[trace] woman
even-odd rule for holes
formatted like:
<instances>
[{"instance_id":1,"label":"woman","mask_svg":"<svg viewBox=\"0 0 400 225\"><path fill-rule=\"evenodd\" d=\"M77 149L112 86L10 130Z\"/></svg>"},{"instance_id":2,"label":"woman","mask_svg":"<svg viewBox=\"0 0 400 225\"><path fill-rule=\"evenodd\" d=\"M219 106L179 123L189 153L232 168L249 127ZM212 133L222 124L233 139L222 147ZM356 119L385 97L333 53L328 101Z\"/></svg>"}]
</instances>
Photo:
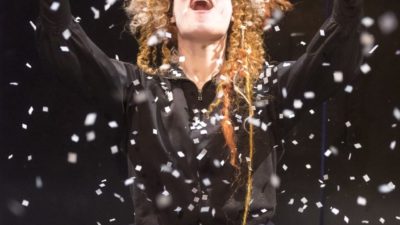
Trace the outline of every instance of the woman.
<instances>
[{"instance_id":1,"label":"woman","mask_svg":"<svg viewBox=\"0 0 400 225\"><path fill-rule=\"evenodd\" d=\"M219 224L270 224L276 204L275 186L271 179L276 177L277 152L281 149L282 139L304 111L328 98L340 87L354 78L361 59L359 39L359 22L361 15L362 0L335 0L334 9L331 15L311 41L306 52L297 61L271 65L264 61L263 29L268 23L273 10L290 10L291 4L285 0L253 1L233 0L133 0L127 3L126 8L131 20L131 31L137 34L140 46L137 64L126 63L108 58L87 36L71 15L68 0L40 0L41 8L38 31L38 47L44 63L66 83L97 103L101 112L110 120L117 121L121 129L121 147L128 158L129 172L135 181L130 186L135 212L135 225ZM343 77L342 83L332 77L334 73Z\"/></svg>"}]
</instances>

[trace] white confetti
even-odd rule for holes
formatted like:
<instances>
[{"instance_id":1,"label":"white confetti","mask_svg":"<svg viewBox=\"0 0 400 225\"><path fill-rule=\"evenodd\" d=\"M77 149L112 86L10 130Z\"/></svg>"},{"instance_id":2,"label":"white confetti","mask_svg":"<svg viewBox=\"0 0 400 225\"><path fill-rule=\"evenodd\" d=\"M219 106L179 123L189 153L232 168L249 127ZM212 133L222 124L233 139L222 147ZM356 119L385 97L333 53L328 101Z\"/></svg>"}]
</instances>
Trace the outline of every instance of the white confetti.
<instances>
[{"instance_id":1,"label":"white confetti","mask_svg":"<svg viewBox=\"0 0 400 225\"><path fill-rule=\"evenodd\" d=\"M108 124L109 127L112 128L118 128L118 123L115 121L110 121Z\"/></svg>"},{"instance_id":2,"label":"white confetti","mask_svg":"<svg viewBox=\"0 0 400 225\"><path fill-rule=\"evenodd\" d=\"M26 207L29 206L29 201L24 199L21 204Z\"/></svg>"},{"instance_id":3,"label":"white confetti","mask_svg":"<svg viewBox=\"0 0 400 225\"><path fill-rule=\"evenodd\" d=\"M69 50L68 46L60 46L61 51L64 52L69 52Z\"/></svg>"},{"instance_id":4,"label":"white confetti","mask_svg":"<svg viewBox=\"0 0 400 225\"><path fill-rule=\"evenodd\" d=\"M31 115L32 115L32 114L34 110L35 109L31 106L28 111L28 114Z\"/></svg>"},{"instance_id":5,"label":"white confetti","mask_svg":"<svg viewBox=\"0 0 400 225\"><path fill-rule=\"evenodd\" d=\"M336 83L340 83L343 82L343 72L339 71L335 71L333 74L334 78L334 80Z\"/></svg>"},{"instance_id":6,"label":"white confetti","mask_svg":"<svg viewBox=\"0 0 400 225\"><path fill-rule=\"evenodd\" d=\"M334 215L338 215L340 211L338 210L340 209L334 208L331 207L331 211Z\"/></svg>"},{"instance_id":7,"label":"white confetti","mask_svg":"<svg viewBox=\"0 0 400 225\"><path fill-rule=\"evenodd\" d=\"M185 56L180 56L178 60L180 63L186 62L184 61L186 60Z\"/></svg>"},{"instance_id":8,"label":"white confetti","mask_svg":"<svg viewBox=\"0 0 400 225\"><path fill-rule=\"evenodd\" d=\"M374 25L375 22L373 18L369 17L364 17L361 21L362 24L367 28L368 28Z\"/></svg>"},{"instance_id":9,"label":"white confetti","mask_svg":"<svg viewBox=\"0 0 400 225\"><path fill-rule=\"evenodd\" d=\"M390 149L393 150L395 149L396 145L396 141L392 141L390 144Z\"/></svg>"},{"instance_id":10,"label":"white confetti","mask_svg":"<svg viewBox=\"0 0 400 225\"><path fill-rule=\"evenodd\" d=\"M59 7L60 7L60 3L56 1L52 2L52 3L50 7L51 10L54 11L58 11Z\"/></svg>"},{"instance_id":11,"label":"white confetti","mask_svg":"<svg viewBox=\"0 0 400 225\"><path fill-rule=\"evenodd\" d=\"M106 0L106 5L104 6L104 10L107 11L110 7L116 3L116 0Z\"/></svg>"},{"instance_id":12,"label":"white confetti","mask_svg":"<svg viewBox=\"0 0 400 225\"><path fill-rule=\"evenodd\" d=\"M304 97L307 99L311 99L315 98L315 93L311 91L308 91L304 93Z\"/></svg>"},{"instance_id":13,"label":"white confetti","mask_svg":"<svg viewBox=\"0 0 400 225\"><path fill-rule=\"evenodd\" d=\"M360 68L362 73L366 74L370 72L371 71L371 67L366 63L360 66Z\"/></svg>"},{"instance_id":14,"label":"white confetti","mask_svg":"<svg viewBox=\"0 0 400 225\"><path fill-rule=\"evenodd\" d=\"M400 121L400 109L396 107L395 107L393 111L393 116L394 116L396 120Z\"/></svg>"},{"instance_id":15,"label":"white confetti","mask_svg":"<svg viewBox=\"0 0 400 225\"><path fill-rule=\"evenodd\" d=\"M26 68L27 66L30 70L32 68L31 64L27 62L26 64Z\"/></svg>"},{"instance_id":16,"label":"white confetti","mask_svg":"<svg viewBox=\"0 0 400 225\"><path fill-rule=\"evenodd\" d=\"M378 23L380 30L381 28L382 33L387 35L391 33L397 29L398 25L398 21L395 13L390 11L385 13L381 16L378 19Z\"/></svg>"},{"instance_id":17,"label":"white confetti","mask_svg":"<svg viewBox=\"0 0 400 225\"><path fill-rule=\"evenodd\" d=\"M31 21L29 21L30 24L34 31L36 31L37 28L35 24Z\"/></svg>"},{"instance_id":18,"label":"white confetti","mask_svg":"<svg viewBox=\"0 0 400 225\"><path fill-rule=\"evenodd\" d=\"M281 181L278 175L274 174L272 174L270 178L270 182L272 186L272 187L277 188L281 187L280 186Z\"/></svg>"},{"instance_id":19,"label":"white confetti","mask_svg":"<svg viewBox=\"0 0 400 225\"><path fill-rule=\"evenodd\" d=\"M71 140L76 143L79 142L79 136L76 134L74 134L71 136Z\"/></svg>"},{"instance_id":20,"label":"white confetti","mask_svg":"<svg viewBox=\"0 0 400 225\"><path fill-rule=\"evenodd\" d=\"M92 11L94 15L94 19L99 19L100 17L100 11L99 10L92 6L91 8L91 12Z\"/></svg>"},{"instance_id":21,"label":"white confetti","mask_svg":"<svg viewBox=\"0 0 400 225\"><path fill-rule=\"evenodd\" d=\"M386 194L391 192L394 191L396 186L395 185L393 182L388 182L390 183L380 185L378 188L378 191L383 194Z\"/></svg>"},{"instance_id":22,"label":"white confetti","mask_svg":"<svg viewBox=\"0 0 400 225\"><path fill-rule=\"evenodd\" d=\"M303 105L303 102L301 100L297 99L295 99L293 105L294 108L297 109L301 109Z\"/></svg>"},{"instance_id":23,"label":"white confetti","mask_svg":"<svg viewBox=\"0 0 400 225\"><path fill-rule=\"evenodd\" d=\"M282 167L284 171L287 171L288 167L286 164L282 164L284 165Z\"/></svg>"},{"instance_id":24,"label":"white confetti","mask_svg":"<svg viewBox=\"0 0 400 225\"><path fill-rule=\"evenodd\" d=\"M84 123L85 126L90 126L94 125L97 117L97 114L95 113L89 113L88 115L87 113Z\"/></svg>"},{"instance_id":25,"label":"white confetti","mask_svg":"<svg viewBox=\"0 0 400 225\"><path fill-rule=\"evenodd\" d=\"M370 180L370 178L366 173L363 177L363 178L365 182L369 182Z\"/></svg>"},{"instance_id":26,"label":"white confetti","mask_svg":"<svg viewBox=\"0 0 400 225\"><path fill-rule=\"evenodd\" d=\"M69 29L67 29L63 31L62 35L65 40L69 40L70 36L71 38L71 33Z\"/></svg>"},{"instance_id":27,"label":"white confetti","mask_svg":"<svg viewBox=\"0 0 400 225\"><path fill-rule=\"evenodd\" d=\"M137 165L135 168L136 171L140 172L142 170L142 166L141 165Z\"/></svg>"},{"instance_id":28,"label":"white confetti","mask_svg":"<svg viewBox=\"0 0 400 225\"><path fill-rule=\"evenodd\" d=\"M43 106L42 109L43 112L49 112L49 108L47 106Z\"/></svg>"},{"instance_id":29,"label":"white confetti","mask_svg":"<svg viewBox=\"0 0 400 225\"><path fill-rule=\"evenodd\" d=\"M196 158L198 159L196 160L202 160L205 155L206 155L207 151L206 149L202 149L202 151L198 154Z\"/></svg>"},{"instance_id":30,"label":"white confetti","mask_svg":"<svg viewBox=\"0 0 400 225\"><path fill-rule=\"evenodd\" d=\"M345 92L350 93L353 91L353 86L349 85L346 85L345 90L344 88Z\"/></svg>"},{"instance_id":31,"label":"white confetti","mask_svg":"<svg viewBox=\"0 0 400 225\"><path fill-rule=\"evenodd\" d=\"M86 140L89 142L94 141L96 137L95 131L90 131L86 133Z\"/></svg>"},{"instance_id":32,"label":"white confetti","mask_svg":"<svg viewBox=\"0 0 400 225\"><path fill-rule=\"evenodd\" d=\"M110 150L111 148L111 153L114 154L118 153L118 146L114 145L115 146L111 146L111 147Z\"/></svg>"},{"instance_id":33,"label":"white confetti","mask_svg":"<svg viewBox=\"0 0 400 225\"><path fill-rule=\"evenodd\" d=\"M101 195L102 194L102 190L100 189L98 189L94 192L98 195Z\"/></svg>"},{"instance_id":34,"label":"white confetti","mask_svg":"<svg viewBox=\"0 0 400 225\"><path fill-rule=\"evenodd\" d=\"M77 162L77 154L72 152L69 152L68 155L67 161L72 164L78 163Z\"/></svg>"},{"instance_id":35,"label":"white confetti","mask_svg":"<svg viewBox=\"0 0 400 225\"><path fill-rule=\"evenodd\" d=\"M202 181L202 182L206 187L211 185L211 182L209 178L204 178Z\"/></svg>"},{"instance_id":36,"label":"white confetti","mask_svg":"<svg viewBox=\"0 0 400 225\"><path fill-rule=\"evenodd\" d=\"M373 54L379 46L380 45L376 45L367 53L372 54Z\"/></svg>"},{"instance_id":37,"label":"white confetti","mask_svg":"<svg viewBox=\"0 0 400 225\"><path fill-rule=\"evenodd\" d=\"M182 151L178 151L177 153L180 158L186 157L185 156L185 155Z\"/></svg>"},{"instance_id":38,"label":"white confetti","mask_svg":"<svg viewBox=\"0 0 400 225\"><path fill-rule=\"evenodd\" d=\"M134 183L135 177L131 177L129 178L124 181L124 185L127 186L132 185Z\"/></svg>"},{"instance_id":39,"label":"white confetti","mask_svg":"<svg viewBox=\"0 0 400 225\"><path fill-rule=\"evenodd\" d=\"M357 200L357 204L362 206L366 206L367 204L367 199L365 198L366 197L358 196Z\"/></svg>"}]
</instances>

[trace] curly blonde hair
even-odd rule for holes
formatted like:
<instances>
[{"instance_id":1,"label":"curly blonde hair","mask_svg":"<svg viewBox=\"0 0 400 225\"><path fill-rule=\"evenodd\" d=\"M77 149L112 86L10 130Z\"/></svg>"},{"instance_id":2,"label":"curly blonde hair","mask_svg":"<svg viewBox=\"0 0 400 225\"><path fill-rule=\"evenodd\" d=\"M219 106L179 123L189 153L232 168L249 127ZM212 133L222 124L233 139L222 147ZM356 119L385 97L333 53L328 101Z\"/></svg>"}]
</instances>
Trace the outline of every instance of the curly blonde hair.
<instances>
[{"instance_id":1,"label":"curly blonde hair","mask_svg":"<svg viewBox=\"0 0 400 225\"><path fill-rule=\"evenodd\" d=\"M224 117L221 121L221 128L230 153L230 164L236 168L239 175L239 168L237 160L237 147L230 113L232 109L243 101L247 104L249 118L253 117L253 84L263 69L266 54L263 41L264 21L272 17L273 11L277 9L284 12L292 9L292 4L287 0L232 0L233 12L233 20L229 28L225 61L220 72L225 78L218 83L216 91L219 97L208 107L210 112L222 103L221 113ZM127 0L125 9L130 19L130 30L136 37L139 43L139 52L137 58L137 64L140 69L149 74L162 74L162 65L168 65L176 61L176 54L174 50L177 45L177 27L171 23L173 0ZM247 186L242 224L246 224L252 189L252 167L254 146L253 125L249 123L249 155L246 188ZM155 34L159 39L156 44L152 44ZM164 37L170 34L169 38Z\"/></svg>"}]
</instances>

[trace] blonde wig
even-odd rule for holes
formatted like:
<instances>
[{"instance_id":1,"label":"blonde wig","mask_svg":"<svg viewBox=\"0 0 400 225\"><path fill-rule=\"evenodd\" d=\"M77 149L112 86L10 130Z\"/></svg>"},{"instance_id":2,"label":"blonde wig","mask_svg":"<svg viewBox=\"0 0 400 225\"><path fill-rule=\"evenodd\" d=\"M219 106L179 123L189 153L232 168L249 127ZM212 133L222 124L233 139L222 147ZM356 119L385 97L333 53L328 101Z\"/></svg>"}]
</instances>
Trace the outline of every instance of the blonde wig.
<instances>
[{"instance_id":1,"label":"blonde wig","mask_svg":"<svg viewBox=\"0 0 400 225\"><path fill-rule=\"evenodd\" d=\"M224 118L220 121L223 134L230 153L230 164L236 168L239 175L238 155L236 142L230 112L242 102L246 102L249 119L253 117L253 84L261 72L265 59L266 53L264 47L263 40L265 21L272 17L274 10L287 11L292 9L292 4L287 0L232 0L233 12L233 20L229 28L225 61L220 72L223 77L218 84L216 92L218 98L210 105L209 112L218 106L222 104L221 114ZM169 20L172 16L172 6L173 0L127 0L125 8L130 20L129 26L132 33L136 35L139 45L139 52L137 58L137 64L140 69L149 74L162 74L169 64L177 62L176 43L177 27ZM254 149L253 125L249 122L249 153L247 162L246 193L242 225L246 224L249 211L253 181L252 168Z\"/></svg>"}]
</instances>

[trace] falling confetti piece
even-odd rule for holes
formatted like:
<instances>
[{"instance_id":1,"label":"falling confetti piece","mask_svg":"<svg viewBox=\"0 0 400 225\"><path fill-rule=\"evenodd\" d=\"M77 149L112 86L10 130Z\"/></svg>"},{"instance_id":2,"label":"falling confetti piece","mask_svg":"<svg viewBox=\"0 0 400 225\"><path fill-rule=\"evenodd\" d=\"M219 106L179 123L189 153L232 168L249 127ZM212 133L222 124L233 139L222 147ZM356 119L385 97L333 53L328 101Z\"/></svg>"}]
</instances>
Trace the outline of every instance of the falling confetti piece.
<instances>
[{"instance_id":1,"label":"falling confetti piece","mask_svg":"<svg viewBox=\"0 0 400 225\"><path fill-rule=\"evenodd\" d=\"M374 25L375 22L373 18L369 17L364 17L361 21L362 24L367 28L368 28Z\"/></svg>"},{"instance_id":2,"label":"falling confetti piece","mask_svg":"<svg viewBox=\"0 0 400 225\"><path fill-rule=\"evenodd\" d=\"M206 149L202 149L202 151L198 154L196 158L198 159L196 160L202 160L205 155L206 155L207 151Z\"/></svg>"},{"instance_id":3,"label":"falling confetti piece","mask_svg":"<svg viewBox=\"0 0 400 225\"><path fill-rule=\"evenodd\" d=\"M60 46L61 51L64 52L69 52L69 47L67 46Z\"/></svg>"},{"instance_id":4,"label":"falling confetti piece","mask_svg":"<svg viewBox=\"0 0 400 225\"><path fill-rule=\"evenodd\" d=\"M71 136L71 140L76 143L79 142L79 136L76 134L74 134Z\"/></svg>"},{"instance_id":5,"label":"falling confetti piece","mask_svg":"<svg viewBox=\"0 0 400 225\"><path fill-rule=\"evenodd\" d=\"M380 185L378 188L379 193L386 194L391 192L394 191L396 186L395 186L393 182L388 182L390 183Z\"/></svg>"},{"instance_id":6,"label":"falling confetti piece","mask_svg":"<svg viewBox=\"0 0 400 225\"><path fill-rule=\"evenodd\" d=\"M32 114L34 110L35 109L31 106L28 111L28 114L31 115L32 115Z\"/></svg>"},{"instance_id":7,"label":"falling confetti piece","mask_svg":"<svg viewBox=\"0 0 400 225\"><path fill-rule=\"evenodd\" d=\"M334 215L338 215L340 211L338 210L340 209L334 208L331 207L331 211Z\"/></svg>"},{"instance_id":8,"label":"falling confetti piece","mask_svg":"<svg viewBox=\"0 0 400 225\"><path fill-rule=\"evenodd\" d=\"M69 152L68 155L67 161L72 164L76 164L77 162L77 154L72 152Z\"/></svg>"},{"instance_id":9,"label":"falling confetti piece","mask_svg":"<svg viewBox=\"0 0 400 225\"><path fill-rule=\"evenodd\" d=\"M115 121L110 121L108 124L109 127L112 128L118 128L118 123Z\"/></svg>"},{"instance_id":10,"label":"falling confetti piece","mask_svg":"<svg viewBox=\"0 0 400 225\"><path fill-rule=\"evenodd\" d=\"M89 113L88 115L87 113L84 123L85 126L90 126L94 125L97 117L97 114L95 113Z\"/></svg>"},{"instance_id":11,"label":"falling confetti piece","mask_svg":"<svg viewBox=\"0 0 400 225\"><path fill-rule=\"evenodd\" d=\"M35 22L29 21L30 24L34 31L36 31L37 28L35 24L33 23Z\"/></svg>"},{"instance_id":12,"label":"falling confetti piece","mask_svg":"<svg viewBox=\"0 0 400 225\"><path fill-rule=\"evenodd\" d=\"M343 72L339 71L335 71L333 74L334 78L334 80L336 83L340 83L343 82Z\"/></svg>"},{"instance_id":13,"label":"falling confetti piece","mask_svg":"<svg viewBox=\"0 0 400 225\"><path fill-rule=\"evenodd\" d=\"M397 29L398 25L398 21L395 13L391 12L387 12L378 18L378 23L380 30L381 28L382 33L387 35L393 32Z\"/></svg>"},{"instance_id":14,"label":"falling confetti piece","mask_svg":"<svg viewBox=\"0 0 400 225\"><path fill-rule=\"evenodd\" d=\"M69 29L67 29L63 31L62 35L65 40L69 40L70 36L71 38L71 33Z\"/></svg>"},{"instance_id":15,"label":"falling confetti piece","mask_svg":"<svg viewBox=\"0 0 400 225\"><path fill-rule=\"evenodd\" d=\"M369 182L370 180L370 178L366 173L363 177L363 178L365 182Z\"/></svg>"},{"instance_id":16,"label":"falling confetti piece","mask_svg":"<svg viewBox=\"0 0 400 225\"><path fill-rule=\"evenodd\" d=\"M50 7L51 10L54 11L58 11L59 7L60 7L60 3L56 1L53 1Z\"/></svg>"},{"instance_id":17,"label":"falling confetti piece","mask_svg":"<svg viewBox=\"0 0 400 225\"><path fill-rule=\"evenodd\" d=\"M29 201L24 199L21 204L26 207L29 206Z\"/></svg>"},{"instance_id":18,"label":"falling confetti piece","mask_svg":"<svg viewBox=\"0 0 400 225\"><path fill-rule=\"evenodd\" d=\"M272 186L272 187L277 188L281 187L280 186L281 181L278 175L274 174L272 174L270 178L270 182Z\"/></svg>"},{"instance_id":19,"label":"falling confetti piece","mask_svg":"<svg viewBox=\"0 0 400 225\"><path fill-rule=\"evenodd\" d=\"M43 182L41 177L39 176L38 175L35 179L35 184L36 188L41 189L43 186Z\"/></svg>"},{"instance_id":20,"label":"falling confetti piece","mask_svg":"<svg viewBox=\"0 0 400 225\"><path fill-rule=\"evenodd\" d=\"M393 150L395 149L396 145L396 141L392 141L390 144L390 149Z\"/></svg>"},{"instance_id":21,"label":"falling confetti piece","mask_svg":"<svg viewBox=\"0 0 400 225\"><path fill-rule=\"evenodd\" d=\"M361 66L360 68L362 73L366 74L370 72L371 71L371 67L367 64L366 63L362 65Z\"/></svg>"},{"instance_id":22,"label":"falling confetti piece","mask_svg":"<svg viewBox=\"0 0 400 225\"><path fill-rule=\"evenodd\" d=\"M90 8L94 15L94 19L99 19L100 17L100 11L94 7L93 6Z\"/></svg>"},{"instance_id":23,"label":"falling confetti piece","mask_svg":"<svg viewBox=\"0 0 400 225\"><path fill-rule=\"evenodd\" d=\"M111 146L111 153L113 154L117 154L119 150L118 151L118 146L114 145L115 146Z\"/></svg>"},{"instance_id":24,"label":"falling confetti piece","mask_svg":"<svg viewBox=\"0 0 400 225\"><path fill-rule=\"evenodd\" d=\"M357 200L357 204L362 206L366 206L367 204L367 199L365 198L366 197L358 196Z\"/></svg>"},{"instance_id":25,"label":"falling confetti piece","mask_svg":"<svg viewBox=\"0 0 400 225\"><path fill-rule=\"evenodd\" d=\"M344 89L346 93L351 93L353 90L353 86L349 85L346 85L345 89Z\"/></svg>"},{"instance_id":26,"label":"falling confetti piece","mask_svg":"<svg viewBox=\"0 0 400 225\"><path fill-rule=\"evenodd\" d=\"M93 141L97 138L96 137L95 131L90 131L86 133L86 140L89 142Z\"/></svg>"},{"instance_id":27,"label":"falling confetti piece","mask_svg":"<svg viewBox=\"0 0 400 225\"><path fill-rule=\"evenodd\" d=\"M395 107L393 111L393 116L394 116L396 120L400 121L400 109L396 107Z\"/></svg>"}]
</instances>

